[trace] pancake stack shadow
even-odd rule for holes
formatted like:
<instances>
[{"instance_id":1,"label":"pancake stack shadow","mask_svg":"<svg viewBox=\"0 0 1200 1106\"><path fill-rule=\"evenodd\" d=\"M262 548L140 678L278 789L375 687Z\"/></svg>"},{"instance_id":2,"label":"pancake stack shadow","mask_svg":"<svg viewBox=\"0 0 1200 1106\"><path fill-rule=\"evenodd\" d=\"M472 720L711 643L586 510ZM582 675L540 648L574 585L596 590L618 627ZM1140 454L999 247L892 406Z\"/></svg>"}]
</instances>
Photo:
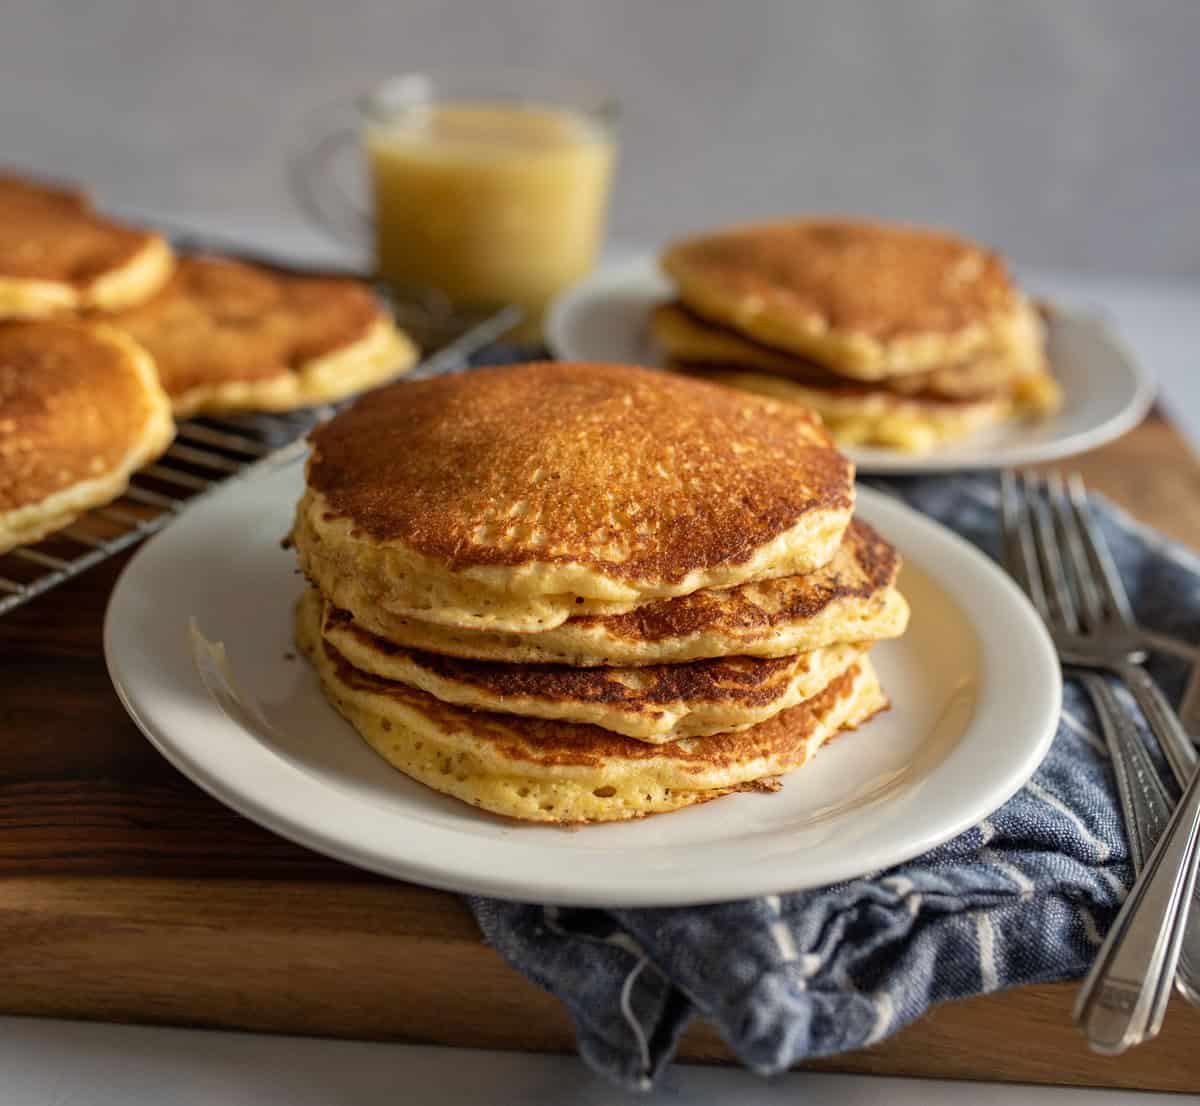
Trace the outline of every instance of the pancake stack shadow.
<instances>
[{"instance_id":1,"label":"pancake stack shadow","mask_svg":"<svg viewBox=\"0 0 1200 1106\"><path fill-rule=\"evenodd\" d=\"M648 370L614 365L529 364L393 385L317 429L291 537L310 586L296 608L296 640L314 665L326 697L385 760L423 785L496 814L548 823L606 822L671 811L738 791L772 791L834 734L857 726L888 705L868 656L872 643L903 633L909 609L894 585L900 560L886 540L853 516L853 470L806 409Z\"/></svg>"},{"instance_id":2,"label":"pancake stack shadow","mask_svg":"<svg viewBox=\"0 0 1200 1106\"><path fill-rule=\"evenodd\" d=\"M1046 361L1044 328L1036 310L1011 280L1000 255L955 235L921 228L846 220L796 220L735 228L676 242L659 259L678 297L653 309L650 332L670 367L739 389L803 404L819 412L839 444L879 446L911 453L924 453L1011 418L1044 418L1058 409L1062 397Z\"/></svg>"}]
</instances>

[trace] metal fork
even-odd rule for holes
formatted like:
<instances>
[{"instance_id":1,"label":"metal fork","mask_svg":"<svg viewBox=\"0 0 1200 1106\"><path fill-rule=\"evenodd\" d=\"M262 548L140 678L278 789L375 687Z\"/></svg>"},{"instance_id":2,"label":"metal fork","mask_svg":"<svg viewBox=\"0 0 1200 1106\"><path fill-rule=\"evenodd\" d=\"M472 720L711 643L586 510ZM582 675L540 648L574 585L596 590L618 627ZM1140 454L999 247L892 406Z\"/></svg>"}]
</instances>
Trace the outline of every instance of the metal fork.
<instances>
[{"instance_id":1,"label":"metal fork","mask_svg":"<svg viewBox=\"0 0 1200 1106\"><path fill-rule=\"evenodd\" d=\"M1106 542L1091 513L1082 479L1073 473L1064 482L1056 472L1044 480L1044 496L1037 494L1037 478L1027 473L1022 475L1026 502L1032 504L1035 532L1042 540L1039 547L1048 550L1053 574L1055 561L1061 570L1068 565L1075 571L1062 573L1080 598L1076 619L1089 634L1085 647L1094 651L1102 643L1116 654L1115 662L1107 666L1132 691L1163 751L1178 786L1184 791L1198 764L1194 743L1156 684L1139 662L1145 657L1139 646L1155 648L1179 656L1200 655L1193 647L1139 625ZM1138 765L1133 783L1145 800L1131 816L1121 780L1122 760L1113 757L1135 868L1140 873L1149 852L1164 829L1170 806L1156 771L1151 767L1143 744L1118 705L1118 725L1126 726L1135 740L1132 747ZM1189 910L1176 981L1181 993L1192 1003L1200 1006L1200 908ZM1051 546L1054 526L1047 527L1047 502L1068 555L1066 566ZM1123 663L1118 655L1122 648L1129 650ZM1090 680L1103 681L1092 673ZM1071 625L1069 610L1064 616Z\"/></svg>"},{"instance_id":2,"label":"metal fork","mask_svg":"<svg viewBox=\"0 0 1200 1106\"><path fill-rule=\"evenodd\" d=\"M1094 520L1084 484L1077 472L1068 476L1064 495L1062 477L1055 472L1046 479L1045 488L1055 516L1084 595L1084 626L1096 635L1101 632L1110 646L1132 648L1126 663L1110 668L1129 687L1146 717L1181 790L1186 789L1198 763L1194 742L1180 720L1200 669L1200 650L1138 624L1103 533ZM1138 644L1196 661L1180 714L1173 712L1162 692L1135 655ZM1200 1005L1200 907L1189 909L1176 979L1181 995L1194 1005ZM1141 824L1130 835L1135 871L1140 871L1146 855L1163 830L1162 806L1156 803L1157 813L1141 816ZM1157 771L1150 771L1150 791L1164 795ZM1026 489L1037 480L1025 473ZM1119 720L1128 727L1128 718L1122 709ZM1145 759L1145 748L1138 739L1138 750ZM1092 576L1088 578L1087 565L1092 565ZM1088 583L1095 585L1088 596Z\"/></svg>"},{"instance_id":3,"label":"metal fork","mask_svg":"<svg viewBox=\"0 0 1200 1106\"><path fill-rule=\"evenodd\" d=\"M1066 585L1066 572L1055 539L1047 501L1039 492L1036 478L1024 473L1019 479L1009 470L1002 474L1001 521L1005 544L1004 555L1008 571L1023 587L1052 631L1059 629L1054 639L1058 646L1064 625L1077 634L1080 622ZM1140 871L1167 823L1172 804L1142 740L1114 694L1108 681L1091 667L1072 669L1093 702L1112 761L1135 870ZM1056 475L1053 485L1058 516L1065 516L1062 482ZM1079 563L1080 536L1072 525L1072 547ZM1140 657L1136 649L1132 653L1118 652L1115 660L1123 667L1129 656ZM1122 650L1130 644L1123 639L1118 644ZM1078 501L1076 496L1069 505L1074 509ZM1057 585L1048 588L1044 578ZM1123 589L1114 595L1124 597Z\"/></svg>"},{"instance_id":4,"label":"metal fork","mask_svg":"<svg viewBox=\"0 0 1200 1106\"><path fill-rule=\"evenodd\" d=\"M1124 593L1107 552L1090 531L1081 481L1074 480L1069 494L1058 476L1050 479L1043 490L1036 476L1005 473L1002 480L1002 519L1007 563L1045 620L1065 667L1085 670L1084 685L1093 699L1112 753L1135 861L1153 842L1169 803L1139 738L1097 670L1126 675L1145 655L1129 638L1130 612L1118 608ZM1095 1050L1116 1054L1159 1033L1179 958L1200 855L1200 773L1193 773L1181 801L1163 828L1081 988L1073 1015ZM1156 707L1170 715L1170 708L1158 693ZM1106 615L1105 606L1123 618Z\"/></svg>"},{"instance_id":5,"label":"metal fork","mask_svg":"<svg viewBox=\"0 0 1200 1106\"><path fill-rule=\"evenodd\" d=\"M1122 630L1131 650L1152 650L1170 655L1189 663L1192 668L1191 677L1178 711L1173 713L1149 675L1141 669L1119 673L1136 697L1145 713L1165 719L1157 724L1171 729L1159 739L1169 746L1165 751L1177 782L1182 789L1196 763L1194 732L1200 730L1200 646L1143 626L1137 622L1103 534L1094 521L1081 477L1076 472L1067 476L1065 498L1070 502L1070 511L1066 510L1062 478L1056 472L1047 479L1048 492L1056 498L1057 514L1071 532L1068 538L1075 563L1091 563L1100 593L1101 607L1096 618L1103 622L1103 606L1109 611L1106 626L1111 632ZM1171 725L1171 718L1179 719L1180 725Z\"/></svg>"},{"instance_id":6,"label":"metal fork","mask_svg":"<svg viewBox=\"0 0 1200 1106\"><path fill-rule=\"evenodd\" d=\"M1065 483L1057 473L1050 474L1044 482L1045 496L1038 494L1039 478L1027 473L1021 477L1032 509L1033 526L1049 577L1051 606L1056 607L1063 633L1057 643L1068 665L1083 656L1082 665L1106 669L1119 677L1135 697L1158 741L1180 788L1186 786L1197 764L1197 754L1173 709L1142 665L1150 638L1160 638L1137 625L1123 585L1105 541L1093 519L1081 478L1073 473ZM1059 540L1067 553L1065 561L1059 552ZM1083 634L1078 640L1067 640L1073 634Z\"/></svg>"}]
</instances>

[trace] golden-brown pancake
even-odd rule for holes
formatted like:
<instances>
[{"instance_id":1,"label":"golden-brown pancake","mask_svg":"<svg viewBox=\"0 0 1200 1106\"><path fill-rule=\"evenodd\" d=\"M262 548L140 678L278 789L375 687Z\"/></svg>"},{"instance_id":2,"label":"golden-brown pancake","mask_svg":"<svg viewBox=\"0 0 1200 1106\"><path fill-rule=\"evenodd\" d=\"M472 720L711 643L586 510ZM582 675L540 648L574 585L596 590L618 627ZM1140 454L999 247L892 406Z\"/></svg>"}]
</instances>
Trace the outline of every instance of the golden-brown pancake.
<instances>
[{"instance_id":1,"label":"golden-brown pancake","mask_svg":"<svg viewBox=\"0 0 1200 1106\"><path fill-rule=\"evenodd\" d=\"M702 320L678 304L660 304L652 313L651 331L670 368L739 389L804 405L819 413L839 446L871 445L920 454L958 440L1013 416L1036 418L1050 415L1061 405L1061 390L1045 367L1044 336L1038 316L1030 308L1027 328L1013 328L1008 348L988 348L955 365L890 377L878 382L858 381L831 373L810 360L768 348L726 328Z\"/></svg>"},{"instance_id":2,"label":"golden-brown pancake","mask_svg":"<svg viewBox=\"0 0 1200 1106\"><path fill-rule=\"evenodd\" d=\"M884 390L896 395L955 400L989 399L1009 395L1014 378L1044 370L1043 337L1035 317L1031 348L1014 351L988 348L958 363L893 377L876 384L855 380L833 373L812 360L766 347L727 328L703 320L676 302L657 305L651 316L652 338L669 361L697 368L758 373L782 377L805 387L851 396Z\"/></svg>"},{"instance_id":3,"label":"golden-brown pancake","mask_svg":"<svg viewBox=\"0 0 1200 1106\"><path fill-rule=\"evenodd\" d=\"M110 317L109 321L130 333L152 353L177 415L244 410L284 410L338 399L375 385L412 367L417 352L365 285L350 278L290 273L226 258L180 257L175 273L162 290L147 303Z\"/></svg>"},{"instance_id":4,"label":"golden-brown pancake","mask_svg":"<svg viewBox=\"0 0 1200 1106\"><path fill-rule=\"evenodd\" d=\"M801 219L739 227L684 240L669 246L660 259L664 271L675 281L680 299L693 312L770 347L807 357L842 375L865 380L876 380L958 362L985 348L1006 343L1008 332L1027 326L1028 307L1009 279L1004 261L995 253L950 233L916 227L840 219Z\"/></svg>"},{"instance_id":5,"label":"golden-brown pancake","mask_svg":"<svg viewBox=\"0 0 1200 1106\"><path fill-rule=\"evenodd\" d=\"M4 195L4 205L14 210L32 214L36 212L57 213L65 217L92 210L91 202L85 191L71 184L39 178L34 178L0 170L0 195Z\"/></svg>"},{"instance_id":6,"label":"golden-brown pancake","mask_svg":"<svg viewBox=\"0 0 1200 1106\"><path fill-rule=\"evenodd\" d=\"M839 447L863 445L888 448L912 454L921 454L965 438L987 427L1004 421L1015 411L1012 397L1006 393L954 399L928 393L902 394L870 385L823 387L776 375L673 363L674 370L742 391L803 405L819 414Z\"/></svg>"},{"instance_id":7,"label":"golden-brown pancake","mask_svg":"<svg viewBox=\"0 0 1200 1106\"><path fill-rule=\"evenodd\" d=\"M451 705L406 684L387 681L357 670L320 636L320 599L310 589L297 608L296 641L315 666L325 695L376 751L401 772L434 789L491 812L520 819L561 824L622 820L678 809L740 790L775 790L779 776L802 766L825 741L844 728L853 728L888 705L868 658L861 658L814 697L743 731L653 745L596 727L479 711Z\"/></svg>"},{"instance_id":8,"label":"golden-brown pancake","mask_svg":"<svg viewBox=\"0 0 1200 1106\"><path fill-rule=\"evenodd\" d=\"M901 562L894 548L863 521L854 519L832 561L811 573L655 601L623 614L574 616L555 628L538 633L511 633L464 630L391 614L376 605L348 606L357 591L348 587L325 593L337 607L349 608L357 625L398 645L417 650L477 660L582 666L668 664L718 656L786 656L847 642L872 641L899 636L906 628L909 608L895 586Z\"/></svg>"},{"instance_id":9,"label":"golden-brown pancake","mask_svg":"<svg viewBox=\"0 0 1200 1106\"><path fill-rule=\"evenodd\" d=\"M96 214L82 192L0 173L0 318L36 318L88 309L116 310L146 299L167 279L173 263L170 249L160 235L125 226Z\"/></svg>"},{"instance_id":10,"label":"golden-brown pancake","mask_svg":"<svg viewBox=\"0 0 1200 1106\"><path fill-rule=\"evenodd\" d=\"M102 326L68 321L15 321L0 324L0 552L36 540L70 523L79 513L120 496L130 474L167 449L174 432L168 400L160 388L151 358L127 336Z\"/></svg>"},{"instance_id":11,"label":"golden-brown pancake","mask_svg":"<svg viewBox=\"0 0 1200 1106\"><path fill-rule=\"evenodd\" d=\"M795 656L775 658L733 657L640 667L576 667L560 665L526 665L466 660L407 649L365 632L346 615L325 603L322 630L325 640L358 670L421 689L442 701L475 709L593 725L653 744L746 728L815 695L865 654L867 645L853 643L834 645Z\"/></svg>"},{"instance_id":12,"label":"golden-brown pancake","mask_svg":"<svg viewBox=\"0 0 1200 1106\"><path fill-rule=\"evenodd\" d=\"M463 629L538 632L560 625L574 614L617 613L660 598L810 571L825 563L837 549L853 508L853 471L812 414L800 408L645 369L603 364L540 363L492 368L391 386L317 429L293 535L302 568L323 592L357 616L370 607Z\"/></svg>"}]
</instances>

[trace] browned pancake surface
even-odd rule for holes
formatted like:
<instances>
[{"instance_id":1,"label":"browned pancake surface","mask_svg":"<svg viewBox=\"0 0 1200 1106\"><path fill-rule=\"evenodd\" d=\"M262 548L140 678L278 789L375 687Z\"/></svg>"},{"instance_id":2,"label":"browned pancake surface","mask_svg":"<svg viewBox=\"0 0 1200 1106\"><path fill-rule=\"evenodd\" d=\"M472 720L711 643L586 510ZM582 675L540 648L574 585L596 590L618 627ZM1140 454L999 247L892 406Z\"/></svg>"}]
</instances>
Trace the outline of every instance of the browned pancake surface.
<instances>
[{"instance_id":1,"label":"browned pancake surface","mask_svg":"<svg viewBox=\"0 0 1200 1106\"><path fill-rule=\"evenodd\" d=\"M571 562L627 579L652 578L677 582L693 570L744 562L815 509L846 510L852 505L853 466L837 453L815 416L803 409L643 369L620 365L537 363L493 368L391 386L315 431L308 483L325 496L329 517L343 517L378 542L396 541L451 566Z\"/></svg>"},{"instance_id":2,"label":"browned pancake surface","mask_svg":"<svg viewBox=\"0 0 1200 1106\"><path fill-rule=\"evenodd\" d=\"M702 280L735 303L763 302L800 319L820 319L831 329L884 341L906 335L955 332L1011 308L1013 292L1002 257L954 235L929 229L860 221L831 219L789 221L748 226L687 239L669 248L661 259L664 269L686 287L688 280Z\"/></svg>"},{"instance_id":3,"label":"browned pancake surface","mask_svg":"<svg viewBox=\"0 0 1200 1106\"><path fill-rule=\"evenodd\" d=\"M844 398L873 398L891 394L901 399L926 403L969 403L1006 396L1010 390L1015 368L1002 354L986 351L959 362L927 371L908 373L876 384L854 380L835 374L816 362L798 355L775 350L731 329L701 318L680 302L659 304L654 311L654 321L671 327L681 322L698 333L708 333L722 338L732 337L738 344L758 353L762 360L751 357L744 362L726 361L719 357L697 357L694 350L669 358L670 367L700 375L710 371L741 372L748 371L780 376L807 388L818 389L832 396Z\"/></svg>"},{"instance_id":4,"label":"browned pancake surface","mask_svg":"<svg viewBox=\"0 0 1200 1106\"><path fill-rule=\"evenodd\" d=\"M761 756L785 756L789 749L802 753L809 737L831 705L851 691L859 669L857 663L837 677L820 694L744 730L654 745L595 726L473 710L448 704L405 684L384 680L354 668L327 641L320 644L334 664L337 679L349 688L387 697L420 714L445 733L462 732L491 745L494 751L518 767L522 765L598 767L614 760L633 761L669 758L683 764L696 763L698 771L742 764Z\"/></svg>"},{"instance_id":5,"label":"browned pancake surface","mask_svg":"<svg viewBox=\"0 0 1200 1106\"><path fill-rule=\"evenodd\" d=\"M603 626L606 637L648 643L718 628L726 633L759 636L777 626L812 618L837 601L849 598L869 598L880 595L894 584L901 562L896 550L863 520L853 519L836 555L827 565L811 573L718 590L703 590L684 596L655 601L623 614L604 616L580 616L570 621L577 626Z\"/></svg>"},{"instance_id":6,"label":"browned pancake surface","mask_svg":"<svg viewBox=\"0 0 1200 1106\"><path fill-rule=\"evenodd\" d=\"M148 411L145 382L129 367L127 352L99 336L90 325L66 321L0 322L0 512L40 502L71 485L116 470L143 433Z\"/></svg>"},{"instance_id":7,"label":"browned pancake surface","mask_svg":"<svg viewBox=\"0 0 1200 1106\"><path fill-rule=\"evenodd\" d=\"M52 212L64 215L91 210L91 202L84 190L72 185L48 180L36 179L0 170L0 200L8 210L28 212Z\"/></svg>"},{"instance_id":8,"label":"browned pancake surface","mask_svg":"<svg viewBox=\"0 0 1200 1106\"><path fill-rule=\"evenodd\" d=\"M722 703L750 708L768 706L785 693L790 682L806 672L804 657L761 658L738 656L631 668L581 667L552 664L514 664L470 660L407 649L368 632L354 624L349 614L326 605L325 627L335 627L338 633L351 635L358 644L385 657L403 656L408 662L431 675L473 688L497 698L533 699L546 703L613 704L625 712L647 715L661 714L662 708L683 702Z\"/></svg>"},{"instance_id":9,"label":"browned pancake surface","mask_svg":"<svg viewBox=\"0 0 1200 1106\"><path fill-rule=\"evenodd\" d=\"M260 380L285 375L362 339L385 314L368 288L354 279L294 274L219 257L182 257L168 283L148 303L109 316L109 321L133 335L154 356L166 392L176 398L195 389L226 382Z\"/></svg>"},{"instance_id":10,"label":"browned pancake surface","mask_svg":"<svg viewBox=\"0 0 1200 1106\"><path fill-rule=\"evenodd\" d=\"M868 384L837 385L789 377L782 378L798 387L812 389L833 400L860 400L883 404L889 407L910 407L917 405L928 408L962 409L989 402L1005 400L1009 393L1003 389L982 390L977 393L950 395L931 389L914 389L896 390L882 384L874 387ZM748 372L740 366L689 362L671 359L666 367L697 379L720 383L724 374ZM810 402L817 404L819 400L815 395ZM777 374L763 373L764 379Z\"/></svg>"},{"instance_id":11,"label":"browned pancake surface","mask_svg":"<svg viewBox=\"0 0 1200 1106\"><path fill-rule=\"evenodd\" d=\"M156 237L152 233L124 226L94 213L84 194L76 190L37 182L0 173L0 277L54 282L81 288L134 260Z\"/></svg>"},{"instance_id":12,"label":"browned pancake surface","mask_svg":"<svg viewBox=\"0 0 1200 1106\"><path fill-rule=\"evenodd\" d=\"M706 589L684 596L653 601L622 615L576 615L554 630L526 634L453 631L416 619L388 615L375 607L351 612L357 626L406 649L485 661L509 663L568 664L581 668L608 665L649 665L747 653L785 655L850 640L840 629L844 620L860 640L894 636L905 616L894 609L896 582L902 560L893 547L866 523L854 518L832 560L811 573L719 589ZM795 631L832 614L833 624L807 635ZM787 641L788 647L772 649L772 643Z\"/></svg>"}]
</instances>

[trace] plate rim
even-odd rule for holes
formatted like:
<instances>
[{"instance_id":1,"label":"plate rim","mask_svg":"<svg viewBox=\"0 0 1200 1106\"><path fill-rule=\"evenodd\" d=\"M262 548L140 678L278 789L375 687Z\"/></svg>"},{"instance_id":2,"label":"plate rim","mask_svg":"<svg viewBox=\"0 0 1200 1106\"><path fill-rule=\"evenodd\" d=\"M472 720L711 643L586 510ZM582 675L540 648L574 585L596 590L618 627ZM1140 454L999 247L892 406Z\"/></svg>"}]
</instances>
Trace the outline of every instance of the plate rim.
<instances>
[{"instance_id":1,"label":"plate rim","mask_svg":"<svg viewBox=\"0 0 1200 1106\"><path fill-rule=\"evenodd\" d=\"M1032 443L1023 448L1016 444L997 455L980 454L974 457L945 459L936 452L912 455L896 452L893 456L882 450L863 451L849 446L842 451L854 461L859 472L866 475L893 476L993 471L1000 468L1060 460L1095 449L1128 433L1142 422L1155 402L1157 387L1154 377L1107 322L1096 316L1056 305L1057 316L1050 324L1092 328L1121 364L1129 378L1130 398L1123 408L1100 423L1065 436ZM555 297L547 309L544 328L546 345L554 357L566 360L588 360L571 356L571 341L566 337L568 317L600 286L619 283L622 276L639 279L658 273L655 253L639 252L599 266L593 272Z\"/></svg>"},{"instance_id":2,"label":"plate rim","mask_svg":"<svg viewBox=\"0 0 1200 1106\"><path fill-rule=\"evenodd\" d=\"M825 885L900 864L960 834L1008 800L1029 779L1047 753L1058 727L1062 693L1061 674L1048 633L1026 598L997 564L964 538L886 493L863 487L858 490L871 512L896 513L936 540L949 542L995 585L1026 632L1035 663L1042 677L1039 732L1008 768L1000 787L993 782L983 795L954 818L916 834L900 835L905 844L887 851L881 861L874 846L869 864L826 865L819 880L797 878L794 854L777 865L770 880L757 868L746 868L747 875L726 871L718 889L671 888L663 892L648 884L621 889L575 885L509 872L497 876L485 863L466 873L425 858L438 853L415 848L406 856L354 838L353 830L329 833L300 816L275 794L261 795L228 770L222 775L196 754L195 743L170 734L142 704L156 684L139 693L123 670L118 648L119 620L144 566L170 538L177 522L145 544L124 568L112 592L104 620L103 644L106 666L121 704L148 740L175 767L214 798L254 822L308 849L379 874L453 892L569 906L616 907L674 907L722 902ZM952 593L980 648L980 669L983 680L988 678L978 610ZM337 792L337 787L272 753L285 772L301 773L323 792ZM206 510L219 510L223 499L245 492L246 479L206 497ZM208 709L218 712L230 725L237 726L201 688ZM978 702L963 737L980 722ZM529 843L509 843L509 848L530 849ZM961 746L962 737L946 759L951 760ZM364 800L349 796L352 806Z\"/></svg>"}]
</instances>

